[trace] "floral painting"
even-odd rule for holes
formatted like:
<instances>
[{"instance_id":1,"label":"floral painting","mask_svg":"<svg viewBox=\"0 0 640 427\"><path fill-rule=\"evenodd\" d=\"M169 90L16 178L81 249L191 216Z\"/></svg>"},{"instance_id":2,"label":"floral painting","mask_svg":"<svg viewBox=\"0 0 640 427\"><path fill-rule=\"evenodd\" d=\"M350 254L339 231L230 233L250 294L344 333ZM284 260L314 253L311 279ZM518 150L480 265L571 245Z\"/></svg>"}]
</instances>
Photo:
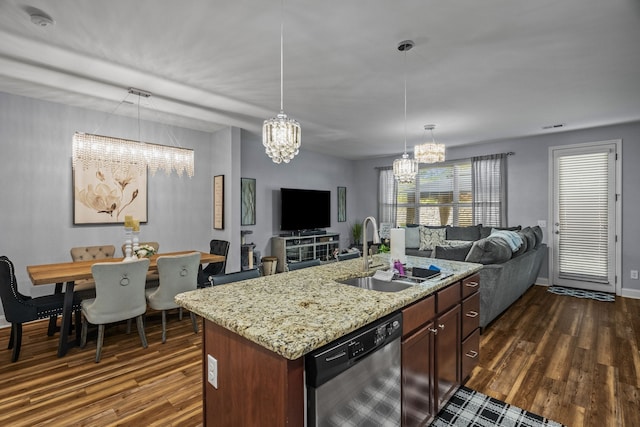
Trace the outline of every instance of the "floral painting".
<instances>
[{"instance_id":1,"label":"floral painting","mask_svg":"<svg viewBox=\"0 0 640 427\"><path fill-rule=\"evenodd\" d=\"M131 215L142 222L147 222L147 173L139 174L134 170L121 169L113 171L108 168L89 167L85 170L78 168L73 170L74 202L74 224L123 224L125 215Z\"/></svg>"}]
</instances>

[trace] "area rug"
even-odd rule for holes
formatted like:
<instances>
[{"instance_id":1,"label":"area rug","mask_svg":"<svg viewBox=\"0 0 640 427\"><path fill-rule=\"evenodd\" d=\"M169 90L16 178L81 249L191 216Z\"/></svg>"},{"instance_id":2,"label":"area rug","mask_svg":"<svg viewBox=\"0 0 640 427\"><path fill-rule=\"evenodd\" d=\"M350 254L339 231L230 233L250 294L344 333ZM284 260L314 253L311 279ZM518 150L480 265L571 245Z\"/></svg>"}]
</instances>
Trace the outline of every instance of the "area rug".
<instances>
[{"instance_id":1,"label":"area rug","mask_svg":"<svg viewBox=\"0 0 640 427\"><path fill-rule=\"evenodd\" d=\"M569 288L558 286L551 286L547 291L559 295L567 295L580 298L588 298L593 299L598 301L609 302L615 302L615 295L608 293L585 290L573 288Z\"/></svg>"},{"instance_id":2,"label":"area rug","mask_svg":"<svg viewBox=\"0 0 640 427\"><path fill-rule=\"evenodd\" d=\"M461 386L445 406L438 414L435 420L431 423L430 427L481 427L498 426L521 427L539 427L543 426L560 427L564 425L490 397L465 387Z\"/></svg>"}]
</instances>

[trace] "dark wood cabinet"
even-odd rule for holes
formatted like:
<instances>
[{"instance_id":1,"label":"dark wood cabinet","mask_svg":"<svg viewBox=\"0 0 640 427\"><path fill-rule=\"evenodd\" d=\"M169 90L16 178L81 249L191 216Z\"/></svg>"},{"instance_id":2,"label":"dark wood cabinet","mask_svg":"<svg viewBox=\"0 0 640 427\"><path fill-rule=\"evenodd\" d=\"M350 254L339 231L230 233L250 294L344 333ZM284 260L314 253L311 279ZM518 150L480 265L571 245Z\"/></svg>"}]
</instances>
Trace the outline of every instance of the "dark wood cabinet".
<instances>
[{"instance_id":1,"label":"dark wood cabinet","mask_svg":"<svg viewBox=\"0 0 640 427\"><path fill-rule=\"evenodd\" d=\"M477 362L479 351L479 275L474 275L439 290L435 293L403 309L402 372L402 402L403 426L425 426L431 421L462 382L466 379Z\"/></svg>"}]
</instances>

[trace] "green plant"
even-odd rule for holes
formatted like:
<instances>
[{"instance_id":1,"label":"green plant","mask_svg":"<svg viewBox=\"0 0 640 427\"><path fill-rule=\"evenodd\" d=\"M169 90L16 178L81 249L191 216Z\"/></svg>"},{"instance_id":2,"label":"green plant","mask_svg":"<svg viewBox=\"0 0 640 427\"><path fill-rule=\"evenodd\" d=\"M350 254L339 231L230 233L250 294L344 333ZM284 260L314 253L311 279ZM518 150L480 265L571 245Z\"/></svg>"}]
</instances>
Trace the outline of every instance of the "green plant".
<instances>
[{"instance_id":1,"label":"green plant","mask_svg":"<svg viewBox=\"0 0 640 427\"><path fill-rule=\"evenodd\" d=\"M352 240L354 245L358 245L361 243L362 231L362 222L357 220L355 222L351 224L351 232Z\"/></svg>"}]
</instances>

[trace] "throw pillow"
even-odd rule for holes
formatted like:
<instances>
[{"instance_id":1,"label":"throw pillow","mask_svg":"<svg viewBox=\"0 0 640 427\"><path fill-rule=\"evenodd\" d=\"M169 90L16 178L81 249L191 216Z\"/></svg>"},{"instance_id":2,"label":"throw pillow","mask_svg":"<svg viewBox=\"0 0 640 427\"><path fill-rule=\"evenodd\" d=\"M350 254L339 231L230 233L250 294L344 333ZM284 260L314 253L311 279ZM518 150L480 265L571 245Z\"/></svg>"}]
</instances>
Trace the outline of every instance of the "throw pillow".
<instances>
[{"instance_id":1,"label":"throw pillow","mask_svg":"<svg viewBox=\"0 0 640 427\"><path fill-rule=\"evenodd\" d=\"M527 240L528 246L528 250L531 250L536 247L536 239L535 234L531 228L532 227L526 227L522 229L522 232L525 236Z\"/></svg>"},{"instance_id":2,"label":"throw pillow","mask_svg":"<svg viewBox=\"0 0 640 427\"><path fill-rule=\"evenodd\" d=\"M528 247L528 241L526 237L522 232L523 231L517 231L522 240L522 244L518 250L514 252L513 253L512 258L514 258L521 255L526 252L529 248Z\"/></svg>"},{"instance_id":3,"label":"throw pillow","mask_svg":"<svg viewBox=\"0 0 640 427\"><path fill-rule=\"evenodd\" d=\"M465 260L467 262L471 262L483 264L498 264L508 261L512 256L512 252L508 244L503 239L497 238L489 237L474 242Z\"/></svg>"},{"instance_id":4,"label":"throw pillow","mask_svg":"<svg viewBox=\"0 0 640 427\"><path fill-rule=\"evenodd\" d=\"M445 242L446 232L445 228L429 228L421 226L420 229L420 245L419 250L433 250L436 245L441 245Z\"/></svg>"},{"instance_id":5,"label":"throw pillow","mask_svg":"<svg viewBox=\"0 0 640 427\"><path fill-rule=\"evenodd\" d=\"M505 230L493 229L491 233L490 237L494 237L501 238L506 241L509 245L512 251L517 251L521 247L523 239L518 233L519 232Z\"/></svg>"},{"instance_id":6,"label":"throw pillow","mask_svg":"<svg viewBox=\"0 0 640 427\"><path fill-rule=\"evenodd\" d=\"M481 226L480 231L480 238L484 238L488 237L493 229L500 230L515 231L519 231L522 229L521 226L507 227L489 227Z\"/></svg>"},{"instance_id":7,"label":"throw pillow","mask_svg":"<svg viewBox=\"0 0 640 427\"><path fill-rule=\"evenodd\" d=\"M416 226L412 227L408 226L405 229L405 248L416 249L420 247L420 228Z\"/></svg>"},{"instance_id":8,"label":"throw pillow","mask_svg":"<svg viewBox=\"0 0 640 427\"><path fill-rule=\"evenodd\" d=\"M480 239L480 233L481 225L475 225L473 226L460 227L452 226L446 226L446 240L455 240L474 241Z\"/></svg>"},{"instance_id":9,"label":"throw pillow","mask_svg":"<svg viewBox=\"0 0 640 427\"><path fill-rule=\"evenodd\" d=\"M461 245L447 246L443 246L437 245L434 250L434 258L449 260L460 261L465 261L467 255L471 248L473 244L472 242L468 242Z\"/></svg>"},{"instance_id":10,"label":"throw pillow","mask_svg":"<svg viewBox=\"0 0 640 427\"><path fill-rule=\"evenodd\" d=\"M540 226L537 225L531 228L533 231L535 235L536 239L536 243L535 247L537 248L542 242L543 238L543 232Z\"/></svg>"}]
</instances>

